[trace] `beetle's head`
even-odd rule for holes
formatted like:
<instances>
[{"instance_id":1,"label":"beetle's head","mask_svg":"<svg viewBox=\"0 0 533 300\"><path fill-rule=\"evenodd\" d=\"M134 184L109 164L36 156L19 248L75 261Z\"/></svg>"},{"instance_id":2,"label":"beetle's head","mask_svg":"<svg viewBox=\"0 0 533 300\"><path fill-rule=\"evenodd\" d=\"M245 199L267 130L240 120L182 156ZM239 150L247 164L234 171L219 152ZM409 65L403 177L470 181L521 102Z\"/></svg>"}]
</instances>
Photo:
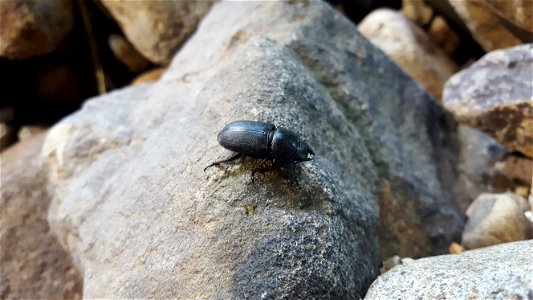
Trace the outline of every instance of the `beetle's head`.
<instances>
[{"instance_id":1,"label":"beetle's head","mask_svg":"<svg viewBox=\"0 0 533 300\"><path fill-rule=\"evenodd\" d=\"M298 160L301 161L309 161L314 159L314 155L315 155L313 151L310 147L306 142L301 141L298 143L297 150Z\"/></svg>"}]
</instances>

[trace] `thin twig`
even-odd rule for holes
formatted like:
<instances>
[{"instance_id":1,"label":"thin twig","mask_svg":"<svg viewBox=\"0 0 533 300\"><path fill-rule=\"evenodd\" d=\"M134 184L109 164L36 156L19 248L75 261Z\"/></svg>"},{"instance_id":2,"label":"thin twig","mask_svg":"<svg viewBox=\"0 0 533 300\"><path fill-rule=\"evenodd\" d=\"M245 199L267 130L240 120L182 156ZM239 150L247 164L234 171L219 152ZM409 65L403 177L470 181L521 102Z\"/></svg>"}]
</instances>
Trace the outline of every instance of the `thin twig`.
<instances>
[{"instance_id":1,"label":"thin twig","mask_svg":"<svg viewBox=\"0 0 533 300\"><path fill-rule=\"evenodd\" d=\"M90 17L84 0L78 0L78 5L83 22L88 38L89 46L90 50L91 58L94 68L94 73L96 81L98 93L103 94L107 92L105 81L105 76L102 65L100 60L99 55L94 36L92 29Z\"/></svg>"}]
</instances>

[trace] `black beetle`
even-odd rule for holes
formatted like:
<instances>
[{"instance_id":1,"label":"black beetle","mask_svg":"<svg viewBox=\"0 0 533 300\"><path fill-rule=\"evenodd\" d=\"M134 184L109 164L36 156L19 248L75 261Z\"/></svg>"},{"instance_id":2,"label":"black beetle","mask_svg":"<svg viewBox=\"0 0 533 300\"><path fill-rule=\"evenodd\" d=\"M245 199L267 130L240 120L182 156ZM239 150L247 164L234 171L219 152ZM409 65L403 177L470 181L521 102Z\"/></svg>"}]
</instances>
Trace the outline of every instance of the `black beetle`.
<instances>
[{"instance_id":1,"label":"black beetle","mask_svg":"<svg viewBox=\"0 0 533 300\"><path fill-rule=\"evenodd\" d=\"M281 127L277 127L270 123L256 121L242 120L238 120L230 123L225 126L218 135L217 139L220 145L225 148L236 152L234 155L226 159L212 163L204 168L204 172L210 167L223 163L232 161L240 157L244 157L248 156L256 158L263 158L259 168L252 170L252 178L256 171L260 171L263 164L268 160L272 160L272 165L293 163L294 164L305 161L311 161L314 157L314 152L307 143L302 140L293 132Z\"/></svg>"}]
</instances>

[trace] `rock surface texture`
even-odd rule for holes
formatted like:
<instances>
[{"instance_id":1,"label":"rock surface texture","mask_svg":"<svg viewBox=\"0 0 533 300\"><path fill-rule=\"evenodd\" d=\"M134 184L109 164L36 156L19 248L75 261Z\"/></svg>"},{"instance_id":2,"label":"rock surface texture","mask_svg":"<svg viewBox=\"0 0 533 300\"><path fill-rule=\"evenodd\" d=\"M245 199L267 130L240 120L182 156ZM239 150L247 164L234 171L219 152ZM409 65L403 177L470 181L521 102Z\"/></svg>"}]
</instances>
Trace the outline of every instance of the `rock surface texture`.
<instances>
[{"instance_id":1,"label":"rock surface texture","mask_svg":"<svg viewBox=\"0 0 533 300\"><path fill-rule=\"evenodd\" d=\"M443 103L456 117L460 122L479 129L489 134L499 142L511 149L519 151L528 156L533 158L533 44L527 44L503 50L494 51L486 55L470 67L454 75L446 84L443 99Z\"/></svg>"},{"instance_id":2,"label":"rock surface texture","mask_svg":"<svg viewBox=\"0 0 533 300\"><path fill-rule=\"evenodd\" d=\"M41 133L4 151L0 156L1 166L0 229L0 299L80 299L82 290L82 278L74 266L71 256L64 250L55 237L50 231L47 220L47 211L50 199L46 190L46 178L40 174L39 155L45 134Z\"/></svg>"},{"instance_id":3,"label":"rock surface texture","mask_svg":"<svg viewBox=\"0 0 533 300\"><path fill-rule=\"evenodd\" d=\"M81 111L65 119L51 130L43 152L53 195L49 221L59 239L72 253L84 276L84 298L257 298L362 297L377 273L379 265L379 216L384 217L382 250L415 256L445 251L450 241L459 237L463 222L455 207L450 186L457 154L447 115L425 92L382 53L361 36L350 22L326 4L319 2L224 2L214 5L194 36L180 52L161 79L155 83L135 86L88 101ZM316 160L258 175L253 182L249 175L260 160L252 159L202 172L205 165L231 154L217 144L216 134L226 123L239 119L268 121L295 131L309 143L316 153ZM380 213L380 195L387 206Z\"/></svg>"},{"instance_id":4,"label":"rock surface texture","mask_svg":"<svg viewBox=\"0 0 533 300\"><path fill-rule=\"evenodd\" d=\"M0 56L12 59L24 59L48 53L54 50L64 39L71 30L74 22L74 11L73 1L65 0L32 1L16 0L11 0L9 1L0 1Z\"/></svg>"},{"instance_id":5,"label":"rock surface texture","mask_svg":"<svg viewBox=\"0 0 533 300\"><path fill-rule=\"evenodd\" d=\"M176 51L195 29L200 19L206 14L213 2L214 1L150 1L102 0L101 2L108 10L119 24L128 39L135 47L138 51L151 61L158 64L167 64L174 55Z\"/></svg>"},{"instance_id":6,"label":"rock surface texture","mask_svg":"<svg viewBox=\"0 0 533 300\"><path fill-rule=\"evenodd\" d=\"M468 251L459 254L445 255L420 259L409 263L400 265L379 277L372 285L364 299L379 299L484 299L529 299L533 297L533 265L531 261L531 254L533 250L533 240L503 244L486 248Z\"/></svg>"},{"instance_id":7,"label":"rock surface texture","mask_svg":"<svg viewBox=\"0 0 533 300\"><path fill-rule=\"evenodd\" d=\"M456 72L457 68L454 62L450 59L429 39L425 33L408 19L401 14L391 9L377 9L366 17L359 23L358 28L364 36L390 56L401 68L415 80L421 83L435 99L440 100L442 96L442 92L444 84L452 74Z\"/></svg>"}]
</instances>

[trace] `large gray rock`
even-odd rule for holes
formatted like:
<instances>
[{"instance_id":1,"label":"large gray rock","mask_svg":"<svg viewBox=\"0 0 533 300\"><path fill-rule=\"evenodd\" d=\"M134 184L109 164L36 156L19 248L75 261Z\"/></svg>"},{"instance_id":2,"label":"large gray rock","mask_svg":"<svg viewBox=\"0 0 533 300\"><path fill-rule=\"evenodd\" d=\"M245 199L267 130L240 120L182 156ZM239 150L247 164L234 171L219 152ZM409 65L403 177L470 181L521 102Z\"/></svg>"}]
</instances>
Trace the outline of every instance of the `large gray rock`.
<instances>
[{"instance_id":1,"label":"large gray rock","mask_svg":"<svg viewBox=\"0 0 533 300\"><path fill-rule=\"evenodd\" d=\"M450 183L457 157L453 136L448 133L447 115L421 88L359 34L353 25L324 3L251 2L224 2L216 5L161 79L156 84L135 86L87 102L81 111L64 120L52 129L46 142L44 154L54 199L50 209L49 220L60 241L71 251L84 276L84 297L199 298L361 297L377 273L378 259L379 196L385 193L393 202L381 212L385 220L383 246L389 253L402 251L414 256L443 251L451 240L460 236L462 221L453 204ZM250 159L243 163L201 171L207 164L230 154L216 143L216 133L228 122L237 119L266 120L298 132L310 143L317 155L314 161L261 175L252 183L250 173L259 161ZM409 218L405 233L393 227ZM378 192L379 183L387 188Z\"/></svg>"},{"instance_id":2,"label":"large gray rock","mask_svg":"<svg viewBox=\"0 0 533 300\"><path fill-rule=\"evenodd\" d=\"M533 240L520 242L508 243L481 249L467 251L460 254L445 255L420 259L397 266L376 279L364 299L489 299L531 299L533 295L533 265L530 260L533 252Z\"/></svg>"}]
</instances>

